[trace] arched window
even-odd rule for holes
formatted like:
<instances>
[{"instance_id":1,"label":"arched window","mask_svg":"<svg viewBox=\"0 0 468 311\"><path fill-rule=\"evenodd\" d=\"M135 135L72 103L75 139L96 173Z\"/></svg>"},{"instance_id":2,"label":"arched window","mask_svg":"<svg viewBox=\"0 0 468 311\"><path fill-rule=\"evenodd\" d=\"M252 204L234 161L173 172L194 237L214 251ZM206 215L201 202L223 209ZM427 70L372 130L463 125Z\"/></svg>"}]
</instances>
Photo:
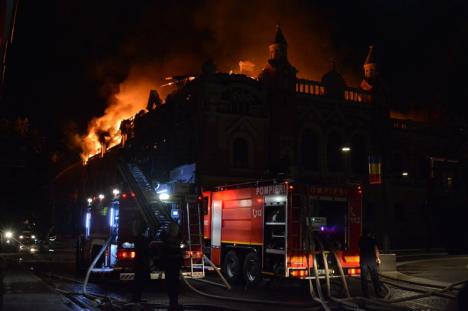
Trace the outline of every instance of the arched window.
<instances>
[{"instance_id":1,"label":"arched window","mask_svg":"<svg viewBox=\"0 0 468 311\"><path fill-rule=\"evenodd\" d=\"M329 171L334 172L341 171L343 168L343 158L341 149L342 145L342 140L340 135L336 131L332 131L328 136L327 149L327 166Z\"/></svg>"},{"instance_id":2,"label":"arched window","mask_svg":"<svg viewBox=\"0 0 468 311\"><path fill-rule=\"evenodd\" d=\"M236 138L233 143L233 164L234 168L248 168L249 166L249 147L248 143L245 139L241 138Z\"/></svg>"},{"instance_id":3,"label":"arched window","mask_svg":"<svg viewBox=\"0 0 468 311\"><path fill-rule=\"evenodd\" d=\"M366 174L368 167L368 156L366 139L361 135L353 135L351 142L351 165L353 173L360 175Z\"/></svg>"},{"instance_id":4,"label":"arched window","mask_svg":"<svg viewBox=\"0 0 468 311\"><path fill-rule=\"evenodd\" d=\"M308 129L303 132L301 139L301 158L303 167L308 170L318 170L318 158L319 142L317 134L313 130Z\"/></svg>"}]
</instances>

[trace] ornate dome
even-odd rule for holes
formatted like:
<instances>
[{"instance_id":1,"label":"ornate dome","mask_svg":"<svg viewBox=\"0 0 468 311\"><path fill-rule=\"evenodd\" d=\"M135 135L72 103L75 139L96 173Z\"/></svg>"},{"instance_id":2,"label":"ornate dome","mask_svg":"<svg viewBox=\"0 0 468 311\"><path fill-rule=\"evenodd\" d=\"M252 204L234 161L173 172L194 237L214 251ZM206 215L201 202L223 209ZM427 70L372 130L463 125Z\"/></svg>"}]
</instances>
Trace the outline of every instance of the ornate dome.
<instances>
[{"instance_id":1,"label":"ornate dome","mask_svg":"<svg viewBox=\"0 0 468 311\"><path fill-rule=\"evenodd\" d=\"M323 75L321 82L325 89L325 95L336 98L343 98L344 96L344 92L346 87L346 83L343 77L336 71L334 63L333 64L332 70Z\"/></svg>"}]
</instances>

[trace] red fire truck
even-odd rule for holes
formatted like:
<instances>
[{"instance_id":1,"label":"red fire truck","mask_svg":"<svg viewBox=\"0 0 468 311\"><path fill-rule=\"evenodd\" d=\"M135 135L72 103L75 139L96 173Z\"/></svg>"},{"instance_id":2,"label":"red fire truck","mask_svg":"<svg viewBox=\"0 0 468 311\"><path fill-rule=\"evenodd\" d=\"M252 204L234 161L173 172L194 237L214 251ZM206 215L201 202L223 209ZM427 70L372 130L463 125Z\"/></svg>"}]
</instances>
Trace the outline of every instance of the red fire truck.
<instances>
[{"instance_id":1,"label":"red fire truck","mask_svg":"<svg viewBox=\"0 0 468 311\"><path fill-rule=\"evenodd\" d=\"M143 232L151 241L152 258L151 263L151 279L165 278L158 263L158 249L161 244L161 233L171 221L180 225L182 241L181 247L185 249L185 267L184 274L190 277L204 277L204 271L202 242L202 216L200 210L200 201L193 191L194 186L183 183L170 183L154 187L145 176L138 166L133 164L120 162L115 164L113 172L120 177L122 188L111 188L109 184L101 186L105 191L89 194L88 198L82 198L87 203L83 211L83 233L79 239L77 250L77 263L82 270L87 269L99 253L102 247L106 247L105 251L100 257L92 270L93 273L98 273L106 278L117 279L124 281L134 279L134 273L135 248L134 241L136 235Z\"/></svg>"},{"instance_id":2,"label":"red fire truck","mask_svg":"<svg viewBox=\"0 0 468 311\"><path fill-rule=\"evenodd\" d=\"M220 187L213 191L203 192L205 209L204 228L205 245L210 253L211 259L216 265L220 265L227 279L237 281L243 278L248 283L257 283L263 275L271 275L296 278L312 278L313 254L319 247L310 245L310 235L322 239L325 250L334 249L345 273L351 275L360 273L359 268L358 242L361 231L362 207L362 190L360 185L336 186L324 186L288 181L278 182L268 181ZM319 269L320 274L324 269Z\"/></svg>"}]
</instances>

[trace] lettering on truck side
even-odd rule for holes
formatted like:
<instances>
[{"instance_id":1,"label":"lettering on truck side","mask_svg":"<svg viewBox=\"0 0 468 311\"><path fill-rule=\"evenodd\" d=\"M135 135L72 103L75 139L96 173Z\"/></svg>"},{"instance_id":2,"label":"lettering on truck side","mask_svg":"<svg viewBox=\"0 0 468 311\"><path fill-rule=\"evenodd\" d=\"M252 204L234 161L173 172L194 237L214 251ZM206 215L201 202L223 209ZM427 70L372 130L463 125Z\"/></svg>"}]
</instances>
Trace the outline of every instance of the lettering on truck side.
<instances>
[{"instance_id":1,"label":"lettering on truck side","mask_svg":"<svg viewBox=\"0 0 468 311\"><path fill-rule=\"evenodd\" d=\"M285 184L279 184L275 185L272 185L256 187L256 195L262 196L274 194L286 194L287 192L287 185Z\"/></svg>"},{"instance_id":2,"label":"lettering on truck side","mask_svg":"<svg viewBox=\"0 0 468 311\"><path fill-rule=\"evenodd\" d=\"M256 208L252 208L252 216L253 218L262 217L262 210L261 208L257 209Z\"/></svg>"}]
</instances>

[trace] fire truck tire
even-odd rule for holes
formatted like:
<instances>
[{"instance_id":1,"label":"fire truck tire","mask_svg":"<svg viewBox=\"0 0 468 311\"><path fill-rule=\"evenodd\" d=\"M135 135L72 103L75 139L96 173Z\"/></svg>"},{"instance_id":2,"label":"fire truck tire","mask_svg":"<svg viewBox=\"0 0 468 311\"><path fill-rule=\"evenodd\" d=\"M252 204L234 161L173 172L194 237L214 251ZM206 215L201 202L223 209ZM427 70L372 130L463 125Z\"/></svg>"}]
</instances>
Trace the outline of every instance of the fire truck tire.
<instances>
[{"instance_id":1,"label":"fire truck tire","mask_svg":"<svg viewBox=\"0 0 468 311\"><path fill-rule=\"evenodd\" d=\"M245 257L243 265L243 273L244 279L247 285L254 285L258 284L261 280L261 269L260 260L256 252L249 252Z\"/></svg>"},{"instance_id":2,"label":"fire truck tire","mask_svg":"<svg viewBox=\"0 0 468 311\"><path fill-rule=\"evenodd\" d=\"M236 251L232 250L230 250L225 256L224 261L222 267L223 273L225 277L228 281L232 283L236 283L240 281L242 273L241 267L241 263Z\"/></svg>"}]
</instances>

